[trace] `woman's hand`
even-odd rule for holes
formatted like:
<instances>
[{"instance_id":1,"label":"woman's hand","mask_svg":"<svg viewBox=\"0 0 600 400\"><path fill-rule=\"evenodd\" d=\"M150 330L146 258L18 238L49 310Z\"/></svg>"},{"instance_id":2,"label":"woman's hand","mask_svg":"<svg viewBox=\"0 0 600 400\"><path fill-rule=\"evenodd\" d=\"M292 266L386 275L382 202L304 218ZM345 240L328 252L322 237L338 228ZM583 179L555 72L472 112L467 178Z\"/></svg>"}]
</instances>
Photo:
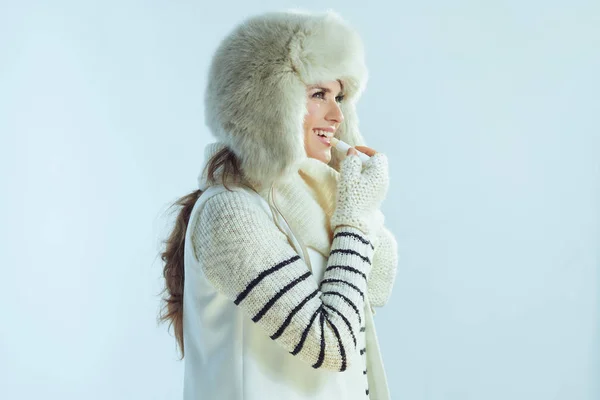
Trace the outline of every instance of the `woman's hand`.
<instances>
[{"instance_id":1,"label":"woman's hand","mask_svg":"<svg viewBox=\"0 0 600 400\"><path fill-rule=\"evenodd\" d=\"M370 148L366 146L354 146L356 147L352 147L348 150L347 155L356 154L356 150L358 150L363 153L370 157L371 157L377 153L375 150Z\"/></svg>"}]
</instances>

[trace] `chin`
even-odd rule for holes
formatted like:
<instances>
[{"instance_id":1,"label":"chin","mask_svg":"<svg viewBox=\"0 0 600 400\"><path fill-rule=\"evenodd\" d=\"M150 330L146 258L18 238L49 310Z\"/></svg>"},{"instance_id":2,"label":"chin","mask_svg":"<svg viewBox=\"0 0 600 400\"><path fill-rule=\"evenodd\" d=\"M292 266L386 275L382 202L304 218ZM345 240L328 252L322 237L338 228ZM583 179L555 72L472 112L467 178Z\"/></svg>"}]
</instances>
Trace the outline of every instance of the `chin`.
<instances>
[{"instance_id":1,"label":"chin","mask_svg":"<svg viewBox=\"0 0 600 400\"><path fill-rule=\"evenodd\" d=\"M316 159L322 162L327 164L330 162L331 158L331 154L330 150L325 151L321 150L322 151L313 151L307 152L307 156L310 158Z\"/></svg>"},{"instance_id":2,"label":"chin","mask_svg":"<svg viewBox=\"0 0 600 400\"><path fill-rule=\"evenodd\" d=\"M311 157L317 159L322 162L326 164L330 163L331 157L330 155L325 155L321 154L313 157Z\"/></svg>"}]
</instances>

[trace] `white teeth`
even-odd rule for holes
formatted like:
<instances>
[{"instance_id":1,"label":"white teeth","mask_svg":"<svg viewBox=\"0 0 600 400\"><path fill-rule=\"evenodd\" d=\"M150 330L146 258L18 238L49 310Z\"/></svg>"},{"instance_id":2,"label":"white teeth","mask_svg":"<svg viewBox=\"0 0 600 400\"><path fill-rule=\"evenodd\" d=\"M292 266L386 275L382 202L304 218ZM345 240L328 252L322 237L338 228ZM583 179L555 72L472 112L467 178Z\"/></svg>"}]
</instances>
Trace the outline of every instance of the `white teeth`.
<instances>
[{"instance_id":1,"label":"white teeth","mask_svg":"<svg viewBox=\"0 0 600 400\"><path fill-rule=\"evenodd\" d=\"M331 133L320 130L315 130L316 133L320 136L327 137L325 138L330 138L330 134ZM332 134L331 136L333 136Z\"/></svg>"}]
</instances>

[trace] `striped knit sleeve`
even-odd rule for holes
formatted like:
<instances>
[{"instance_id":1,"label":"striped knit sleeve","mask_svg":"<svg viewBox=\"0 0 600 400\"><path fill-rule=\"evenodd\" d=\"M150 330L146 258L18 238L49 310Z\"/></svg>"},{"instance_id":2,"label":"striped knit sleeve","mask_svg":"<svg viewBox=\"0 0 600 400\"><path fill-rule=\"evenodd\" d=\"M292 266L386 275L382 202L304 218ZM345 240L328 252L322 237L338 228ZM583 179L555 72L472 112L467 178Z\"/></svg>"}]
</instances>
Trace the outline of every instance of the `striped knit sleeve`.
<instances>
[{"instance_id":1,"label":"striped knit sleeve","mask_svg":"<svg viewBox=\"0 0 600 400\"><path fill-rule=\"evenodd\" d=\"M194 251L206 277L216 289L230 299L269 336L292 355L316 368L344 372L358 356L357 337L364 324L364 304L374 247L361 231L348 225L336 228L323 280L318 282L275 223L270 215L250 198L250 194L240 191L226 191L210 198L204 205L193 229Z\"/></svg>"}]
</instances>

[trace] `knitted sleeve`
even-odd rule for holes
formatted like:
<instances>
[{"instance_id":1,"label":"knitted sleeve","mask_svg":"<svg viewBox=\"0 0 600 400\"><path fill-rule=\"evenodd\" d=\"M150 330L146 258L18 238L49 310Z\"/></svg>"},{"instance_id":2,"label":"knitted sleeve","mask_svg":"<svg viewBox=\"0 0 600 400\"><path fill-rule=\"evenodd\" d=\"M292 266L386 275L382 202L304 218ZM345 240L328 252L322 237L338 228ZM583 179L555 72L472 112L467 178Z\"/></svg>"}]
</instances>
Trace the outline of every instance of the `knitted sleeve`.
<instances>
[{"instance_id":1,"label":"knitted sleeve","mask_svg":"<svg viewBox=\"0 0 600 400\"><path fill-rule=\"evenodd\" d=\"M359 331L364 331L364 300L374 247L361 231L351 226L341 226L336 229L323 279L318 282L267 212L251 200L250 194L240 191L226 191L211 197L204 205L193 231L194 250L206 277L216 289L230 299L268 335L287 351L313 367L334 371L345 371L357 356L357 337Z\"/></svg>"},{"instance_id":2,"label":"knitted sleeve","mask_svg":"<svg viewBox=\"0 0 600 400\"><path fill-rule=\"evenodd\" d=\"M372 270L368 277L368 293L370 304L374 307L382 307L388 302L395 281L398 263L398 258L397 243L393 234L386 227L382 225L378 231L377 240L378 244L376 245L372 263Z\"/></svg>"}]
</instances>

